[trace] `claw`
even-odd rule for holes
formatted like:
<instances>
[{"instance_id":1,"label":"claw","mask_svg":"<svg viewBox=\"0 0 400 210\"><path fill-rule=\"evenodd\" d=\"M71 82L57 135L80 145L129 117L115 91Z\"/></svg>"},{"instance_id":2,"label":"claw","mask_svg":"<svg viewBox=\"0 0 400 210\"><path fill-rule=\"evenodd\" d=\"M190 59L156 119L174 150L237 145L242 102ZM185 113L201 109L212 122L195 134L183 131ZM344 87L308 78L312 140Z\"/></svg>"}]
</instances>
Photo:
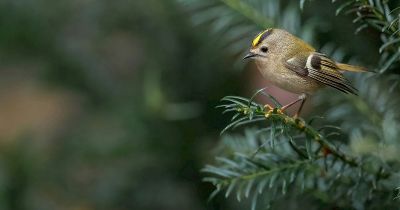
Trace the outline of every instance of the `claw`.
<instances>
[{"instance_id":1,"label":"claw","mask_svg":"<svg viewBox=\"0 0 400 210\"><path fill-rule=\"evenodd\" d=\"M270 116L274 109L271 105L267 104L265 105L264 106L265 111L266 109L265 116L266 118L270 117Z\"/></svg>"},{"instance_id":2,"label":"claw","mask_svg":"<svg viewBox=\"0 0 400 210\"><path fill-rule=\"evenodd\" d=\"M284 112L284 110L280 108L273 108L271 105L267 104L265 105L264 106L265 111L266 109L265 116L266 118L271 117L269 116L273 113L280 114L284 114L283 110Z\"/></svg>"},{"instance_id":3,"label":"claw","mask_svg":"<svg viewBox=\"0 0 400 210\"><path fill-rule=\"evenodd\" d=\"M272 105L267 104L265 106L264 104L264 109L271 110L275 109L271 106Z\"/></svg>"}]
</instances>

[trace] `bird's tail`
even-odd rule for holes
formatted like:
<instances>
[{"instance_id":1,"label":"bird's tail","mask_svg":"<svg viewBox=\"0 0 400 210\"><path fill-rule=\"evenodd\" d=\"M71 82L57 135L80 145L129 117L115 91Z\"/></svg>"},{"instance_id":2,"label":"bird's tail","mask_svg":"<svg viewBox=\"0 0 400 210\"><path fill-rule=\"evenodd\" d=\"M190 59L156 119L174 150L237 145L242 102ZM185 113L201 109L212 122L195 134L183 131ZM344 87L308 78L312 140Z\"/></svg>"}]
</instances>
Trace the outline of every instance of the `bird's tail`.
<instances>
[{"instance_id":1,"label":"bird's tail","mask_svg":"<svg viewBox=\"0 0 400 210\"><path fill-rule=\"evenodd\" d=\"M365 68L360 66L356 66L347 64L340 63L336 63L336 64L339 68L339 69L343 71L358 72L370 72L369 70Z\"/></svg>"}]
</instances>

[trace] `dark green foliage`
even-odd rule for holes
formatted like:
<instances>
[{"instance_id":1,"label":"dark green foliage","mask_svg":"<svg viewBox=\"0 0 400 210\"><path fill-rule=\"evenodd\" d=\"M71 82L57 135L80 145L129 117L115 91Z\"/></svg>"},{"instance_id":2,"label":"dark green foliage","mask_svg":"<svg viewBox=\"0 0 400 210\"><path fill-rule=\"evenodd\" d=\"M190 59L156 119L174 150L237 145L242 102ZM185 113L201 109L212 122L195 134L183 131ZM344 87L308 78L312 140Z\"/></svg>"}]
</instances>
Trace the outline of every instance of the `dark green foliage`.
<instances>
[{"instance_id":1,"label":"dark green foliage","mask_svg":"<svg viewBox=\"0 0 400 210\"><path fill-rule=\"evenodd\" d=\"M266 1L258 0L247 0L243 1L239 0L206 0L202 1L196 0L180 0L190 16L195 25L207 25L210 29L211 33L207 38L210 43L215 43L220 46L228 52L234 55L245 53L245 49L250 46L250 41L260 30L279 25L292 32L297 32L308 40L311 35L310 28L307 30L299 30L300 22L300 14L297 10L298 3L287 4L277 0Z\"/></svg>"},{"instance_id":2,"label":"dark green foliage","mask_svg":"<svg viewBox=\"0 0 400 210\"><path fill-rule=\"evenodd\" d=\"M340 128L332 125L313 126L309 124L317 124L314 117L307 123L299 119L294 119L284 114L280 114L277 109L269 111L264 109L262 105L256 103L249 99L233 96L229 96L222 99L226 104L220 106L227 112L235 112L231 123L224 130L255 123L268 126L259 126L258 129L246 130L246 136L224 136L222 144L222 149L213 166L209 165L202 170L213 176L203 179L217 187L211 196L223 191L226 197L235 192L237 200L250 197L254 208L257 200L261 198L268 206L277 198L285 195L288 189L299 195L312 193L321 196L316 198L321 200L325 205L352 206L358 209L363 209L367 203L381 199L381 196L392 192L400 176L396 170L400 166L394 155L400 151L397 145L390 145L389 141L383 147L377 144L367 145L366 139L356 139L350 138L352 142L350 145L343 144L344 131ZM388 207L397 205L389 195L379 204ZM353 152L358 149L362 150L363 156ZM353 110L354 120L359 120L355 114ZM371 151L363 150L366 145ZM362 145L358 145L359 141L364 141ZM398 127L398 123L391 126ZM378 152L382 154L369 154ZM392 132L393 128L388 127ZM391 151L386 151L389 147Z\"/></svg>"},{"instance_id":3,"label":"dark green foliage","mask_svg":"<svg viewBox=\"0 0 400 210\"><path fill-rule=\"evenodd\" d=\"M200 171L211 136L219 131L214 115L207 111L227 90L238 85L225 85L221 83L222 64L207 58L217 55L211 48L198 52L205 42L192 27L174 1L99 0L93 1L71 0L6 0L0 2L0 55L1 59L0 96L1 100L0 111L0 210L70 210L74 209L99 210L206 209L209 186L201 182ZM229 83L232 74L224 73L224 80Z\"/></svg>"},{"instance_id":4,"label":"dark green foliage","mask_svg":"<svg viewBox=\"0 0 400 210\"><path fill-rule=\"evenodd\" d=\"M380 36L382 43L379 49L379 53L381 53L380 59L379 72L382 73L387 71L399 74L398 66L400 58L400 8L397 4L396 8L391 6L399 1L392 1L392 5L390 5L390 1L384 0L348 0L346 1L340 1L341 3L335 13L339 15L343 13L355 16L353 22L358 25L356 32L356 34L367 28L372 28L380 32Z\"/></svg>"}]
</instances>

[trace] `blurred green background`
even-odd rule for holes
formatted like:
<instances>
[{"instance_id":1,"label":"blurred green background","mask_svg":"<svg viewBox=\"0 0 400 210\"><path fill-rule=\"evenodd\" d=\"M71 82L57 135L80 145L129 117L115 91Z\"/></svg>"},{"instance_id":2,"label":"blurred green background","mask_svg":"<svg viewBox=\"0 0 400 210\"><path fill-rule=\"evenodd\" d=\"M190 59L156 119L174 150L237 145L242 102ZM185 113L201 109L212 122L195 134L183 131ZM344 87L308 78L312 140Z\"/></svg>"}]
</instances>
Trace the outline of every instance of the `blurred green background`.
<instances>
[{"instance_id":1,"label":"blurred green background","mask_svg":"<svg viewBox=\"0 0 400 210\"><path fill-rule=\"evenodd\" d=\"M194 24L191 12L183 3L170 0L115 0L5 0L0 3L0 210L50 210L54 209L77 210L107 209L114 210L139 209L234 209L237 204L219 199L207 204L207 198L212 189L211 185L202 183L200 168L213 158L213 151L219 139L219 133L229 120L229 116L223 116L215 107L223 96L232 94L250 96L256 89L266 86L252 64L246 65L240 61L240 56L246 52L232 53L220 44L227 34L214 34L208 24ZM332 40L346 52L359 55L359 60L371 65L377 61L377 51L365 51L365 47L378 47L378 42L370 33L369 39L361 35L354 38L354 28L349 17L335 17L335 4L314 2L301 13L297 1L281 1L281 7L291 6L293 14L301 14L301 20L309 20L308 33L297 33L320 47ZM291 32L302 31L298 16L294 15L286 25L292 25ZM244 51L259 28L245 34L241 46ZM277 17L286 15L276 13Z\"/></svg>"}]
</instances>

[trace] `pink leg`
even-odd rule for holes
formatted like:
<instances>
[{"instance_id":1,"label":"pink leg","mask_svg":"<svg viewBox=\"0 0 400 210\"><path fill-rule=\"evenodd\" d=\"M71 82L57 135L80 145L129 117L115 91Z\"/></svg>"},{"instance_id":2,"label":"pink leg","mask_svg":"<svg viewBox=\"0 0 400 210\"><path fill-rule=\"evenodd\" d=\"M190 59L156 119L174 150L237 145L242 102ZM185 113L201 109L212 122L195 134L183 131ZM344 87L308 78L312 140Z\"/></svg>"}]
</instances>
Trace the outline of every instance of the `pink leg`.
<instances>
[{"instance_id":1,"label":"pink leg","mask_svg":"<svg viewBox=\"0 0 400 210\"><path fill-rule=\"evenodd\" d=\"M281 108L282 112L283 111L295 104L301 101L301 104L299 108L294 116L296 118L298 117L303 107L304 103L306 99L306 94L301 94L299 97L299 98L292 102L282 107Z\"/></svg>"}]
</instances>

